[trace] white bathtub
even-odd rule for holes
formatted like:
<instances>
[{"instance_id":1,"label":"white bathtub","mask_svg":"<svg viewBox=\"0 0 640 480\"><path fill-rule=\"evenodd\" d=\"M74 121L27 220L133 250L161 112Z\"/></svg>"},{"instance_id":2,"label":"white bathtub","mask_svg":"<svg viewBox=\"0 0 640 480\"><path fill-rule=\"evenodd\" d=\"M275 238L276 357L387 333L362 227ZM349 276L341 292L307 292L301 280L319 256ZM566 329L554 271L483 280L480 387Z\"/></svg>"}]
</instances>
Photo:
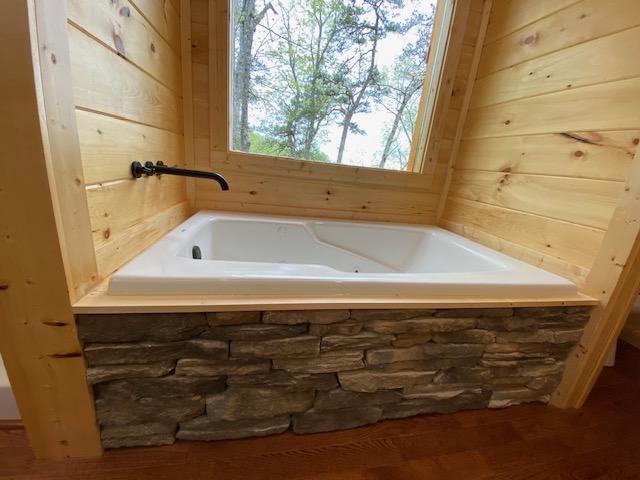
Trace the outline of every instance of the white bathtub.
<instances>
[{"instance_id":1,"label":"white bathtub","mask_svg":"<svg viewBox=\"0 0 640 480\"><path fill-rule=\"evenodd\" d=\"M437 227L280 217L201 211L186 221L113 275L108 288L109 295L235 295L343 296L371 296L427 298L431 297L500 298L559 298L576 295L576 286L568 280L521 262ZM202 259L193 259L193 249L198 246Z\"/></svg>"}]
</instances>

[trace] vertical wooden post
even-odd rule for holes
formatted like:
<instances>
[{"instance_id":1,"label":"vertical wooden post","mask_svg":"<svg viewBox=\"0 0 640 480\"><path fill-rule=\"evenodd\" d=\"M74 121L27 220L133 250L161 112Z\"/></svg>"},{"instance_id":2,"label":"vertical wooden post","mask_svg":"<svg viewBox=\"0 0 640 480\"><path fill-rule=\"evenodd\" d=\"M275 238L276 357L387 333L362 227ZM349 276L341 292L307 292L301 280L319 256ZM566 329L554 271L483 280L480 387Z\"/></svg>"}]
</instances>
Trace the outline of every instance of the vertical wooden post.
<instances>
[{"instance_id":1,"label":"vertical wooden post","mask_svg":"<svg viewBox=\"0 0 640 480\"><path fill-rule=\"evenodd\" d=\"M230 33L229 26L230 17L229 6L229 0L210 0L209 5L209 70L210 94L209 99L210 139L210 151L227 153L230 147L229 130L230 97L229 80L230 73L229 62L229 37Z\"/></svg>"},{"instance_id":2,"label":"vertical wooden post","mask_svg":"<svg viewBox=\"0 0 640 480\"><path fill-rule=\"evenodd\" d=\"M184 133L184 149L185 165L189 168L195 168L194 137L193 100L191 43L192 45L191 32L191 0L181 0L180 5L180 24L182 83L183 111ZM195 180L191 178L186 179L187 191L187 196L190 204L195 205Z\"/></svg>"},{"instance_id":3,"label":"vertical wooden post","mask_svg":"<svg viewBox=\"0 0 640 480\"><path fill-rule=\"evenodd\" d=\"M579 344L569 358L562 381L552 399L552 404L561 407L579 407L583 405L602 369L605 360L622 329L640 290L640 150L637 150L624 188L608 228L598 255L585 281L584 291L600 300L600 305L595 308Z\"/></svg>"},{"instance_id":4,"label":"vertical wooden post","mask_svg":"<svg viewBox=\"0 0 640 480\"><path fill-rule=\"evenodd\" d=\"M0 332L0 348L25 427L37 457L54 458L101 455L101 449L91 393L85 378L85 367L76 333L70 300L70 293L83 290L84 280L76 284L69 276L76 272L78 278L92 279L91 259L78 270L65 263L65 255L85 255L88 219L83 204L73 204L83 186L81 168L74 161L75 122L67 123L64 117L73 111L73 104L63 105L54 101L48 106L60 114L47 119L45 94L54 84L42 86L40 57L47 58L53 68L70 68L64 50L66 38L66 18L56 15L46 20L64 22L49 31L65 36L62 42L39 42L35 0L7 3L0 18L0 64L7 66L0 78L0 90L5 93L0 109L0 138L4 153L0 165ZM51 9L65 7L60 0L48 4ZM69 179L78 187L68 191L66 183ZM69 251L66 245L76 245L79 250ZM60 211L71 205L71 211ZM53 163L53 159L69 163Z\"/></svg>"}]
</instances>

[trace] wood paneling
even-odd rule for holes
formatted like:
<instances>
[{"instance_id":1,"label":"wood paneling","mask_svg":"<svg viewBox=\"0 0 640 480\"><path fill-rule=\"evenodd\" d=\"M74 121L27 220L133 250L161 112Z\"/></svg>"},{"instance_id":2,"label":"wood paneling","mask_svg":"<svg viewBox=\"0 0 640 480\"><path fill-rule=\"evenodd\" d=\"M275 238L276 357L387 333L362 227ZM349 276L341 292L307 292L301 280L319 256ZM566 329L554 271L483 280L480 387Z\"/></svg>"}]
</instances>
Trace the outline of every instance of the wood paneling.
<instances>
[{"instance_id":1,"label":"wood paneling","mask_svg":"<svg viewBox=\"0 0 640 480\"><path fill-rule=\"evenodd\" d=\"M180 53L180 12L174 4L175 0L131 0L134 6L148 21L159 34L166 40L176 53Z\"/></svg>"},{"instance_id":2,"label":"wood paneling","mask_svg":"<svg viewBox=\"0 0 640 480\"><path fill-rule=\"evenodd\" d=\"M487 43L503 37L541 18L545 17L571 5L577 3L581 0L494 0L494 12L489 23L486 38Z\"/></svg>"},{"instance_id":3,"label":"wood paneling","mask_svg":"<svg viewBox=\"0 0 640 480\"><path fill-rule=\"evenodd\" d=\"M508 239L512 242L532 250L542 252L547 255L564 259L571 264L588 270L598 250L604 234L602 230L579 225L569 222L560 222L552 219L522 211L457 198L452 196L447 203L446 218L449 222L470 227L479 231L489 231L499 238Z\"/></svg>"},{"instance_id":4,"label":"wood paneling","mask_svg":"<svg viewBox=\"0 0 640 480\"><path fill-rule=\"evenodd\" d=\"M180 13L169 0L99 0L95 2L80 0L66 0L68 9L68 39L70 47L77 124L96 261L99 275L104 278L188 216L185 179L167 176L131 180L130 165L132 161L162 161L170 165L185 165L185 144L183 136L182 64L181 59Z\"/></svg>"},{"instance_id":5,"label":"wood paneling","mask_svg":"<svg viewBox=\"0 0 640 480\"><path fill-rule=\"evenodd\" d=\"M462 142L456 164L459 170L485 170L495 172L504 172L534 174L623 181L627 172L640 135L640 130L619 131L581 132L503 137L498 141L493 138L468 139Z\"/></svg>"},{"instance_id":6,"label":"wood paneling","mask_svg":"<svg viewBox=\"0 0 640 480\"><path fill-rule=\"evenodd\" d=\"M164 129L178 133L182 133L182 106L180 97L160 83L71 24L69 30L69 38L71 49L72 71L75 101L78 108L94 111ZM178 63L175 68L181 68Z\"/></svg>"},{"instance_id":7,"label":"wood paneling","mask_svg":"<svg viewBox=\"0 0 640 480\"><path fill-rule=\"evenodd\" d=\"M640 96L636 95L640 88L640 76L629 79L562 91L470 110L467 119L464 138L475 138L550 133L570 133L576 131L586 131L638 129L638 117L637 112L640 107Z\"/></svg>"},{"instance_id":8,"label":"wood paneling","mask_svg":"<svg viewBox=\"0 0 640 480\"><path fill-rule=\"evenodd\" d=\"M196 209L209 208L237 211L425 224L434 223L455 135L463 115L461 111L462 101L467 90L468 74L482 21L483 0L469 0L465 8L468 13L459 59L454 59L457 66L449 77L452 82L449 105L442 118L434 165L422 174L326 164L228 151L228 14L226 1L191 0L192 79L195 163L200 168L210 168L225 174L232 188L227 192L220 192L218 186L209 182L196 181Z\"/></svg>"},{"instance_id":9,"label":"wood paneling","mask_svg":"<svg viewBox=\"0 0 640 480\"><path fill-rule=\"evenodd\" d=\"M517 174L504 172L458 170L452 180L450 196L520 211L524 211L546 217L601 229L606 229L623 187L621 182L540 175Z\"/></svg>"},{"instance_id":10,"label":"wood paneling","mask_svg":"<svg viewBox=\"0 0 640 480\"><path fill-rule=\"evenodd\" d=\"M149 217L140 218L119 234L112 237L107 241L101 241L98 245L96 251L96 259L99 270L103 272L113 272L123 264L132 259L147 247L164 236L166 232L174 228L192 213L186 201L167 208Z\"/></svg>"},{"instance_id":11,"label":"wood paneling","mask_svg":"<svg viewBox=\"0 0 640 480\"><path fill-rule=\"evenodd\" d=\"M144 162L161 160L170 165L183 165L183 155L182 136L168 131L126 121L97 113L80 110L76 110L78 130L85 177L85 182L90 185L131 178L130 164L134 161Z\"/></svg>"},{"instance_id":12,"label":"wood paneling","mask_svg":"<svg viewBox=\"0 0 640 480\"><path fill-rule=\"evenodd\" d=\"M557 51L491 74L478 80L475 85L474 103L470 107L476 108L533 96L634 77L640 76L640 62L637 61L636 48L640 43L640 26Z\"/></svg>"},{"instance_id":13,"label":"wood paneling","mask_svg":"<svg viewBox=\"0 0 640 480\"><path fill-rule=\"evenodd\" d=\"M185 200L184 178L164 175L160 177L143 177L137 180L129 179L87 187L87 197L89 204L94 245L99 248L105 243L112 241L127 230L136 226L145 218L150 216L157 212L167 209Z\"/></svg>"},{"instance_id":14,"label":"wood paneling","mask_svg":"<svg viewBox=\"0 0 640 480\"><path fill-rule=\"evenodd\" d=\"M638 4L636 0L584 0L533 22L493 42L486 44L483 54L483 60L479 70L479 77L483 77L500 69L507 68L525 61L554 52L613 33L637 26L637 14ZM519 11L521 15L530 15L529 19L533 20L537 15L536 9L529 11L516 1L511 11ZM497 5L493 15L494 19L498 16L505 6ZM506 22L510 15L505 13L501 22Z\"/></svg>"},{"instance_id":15,"label":"wood paneling","mask_svg":"<svg viewBox=\"0 0 640 480\"><path fill-rule=\"evenodd\" d=\"M613 219L640 137L640 69L633 54L640 39L640 3L628 0L599 1L595 0L568 1L495 0L461 144L455 163L448 200L441 224L493 247L505 247L513 255L574 280L584 287L587 277Z\"/></svg>"},{"instance_id":16,"label":"wood paneling","mask_svg":"<svg viewBox=\"0 0 640 480\"><path fill-rule=\"evenodd\" d=\"M181 71L175 69L175 65L180 63L180 57L164 39L158 34L144 17L126 0L96 0L89 2L82 0L67 0L69 20L123 57L127 59L174 92L181 92Z\"/></svg>"}]
</instances>

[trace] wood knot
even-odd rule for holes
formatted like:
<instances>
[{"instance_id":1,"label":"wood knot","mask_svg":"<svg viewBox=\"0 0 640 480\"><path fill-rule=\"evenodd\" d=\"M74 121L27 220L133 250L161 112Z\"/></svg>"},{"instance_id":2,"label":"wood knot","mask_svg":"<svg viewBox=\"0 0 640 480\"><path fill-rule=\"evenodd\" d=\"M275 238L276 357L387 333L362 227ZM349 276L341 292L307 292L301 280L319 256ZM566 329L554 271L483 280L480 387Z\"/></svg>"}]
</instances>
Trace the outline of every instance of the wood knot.
<instances>
[{"instance_id":1,"label":"wood knot","mask_svg":"<svg viewBox=\"0 0 640 480\"><path fill-rule=\"evenodd\" d=\"M50 57L53 64L57 64L57 55L56 57L55 53L51 53Z\"/></svg>"},{"instance_id":2,"label":"wood knot","mask_svg":"<svg viewBox=\"0 0 640 480\"><path fill-rule=\"evenodd\" d=\"M56 359L77 358L83 357L81 352L66 352L64 353L57 353L48 355L48 357Z\"/></svg>"},{"instance_id":3,"label":"wood knot","mask_svg":"<svg viewBox=\"0 0 640 480\"><path fill-rule=\"evenodd\" d=\"M634 138L632 141L633 145L638 145L640 142L640 138Z\"/></svg>"},{"instance_id":4,"label":"wood knot","mask_svg":"<svg viewBox=\"0 0 640 480\"><path fill-rule=\"evenodd\" d=\"M151 43L150 46L150 50L153 54L154 53L156 52L156 48L154 43Z\"/></svg>"},{"instance_id":5,"label":"wood knot","mask_svg":"<svg viewBox=\"0 0 640 480\"><path fill-rule=\"evenodd\" d=\"M0 283L0 291L8 290L9 288L9 284L5 283Z\"/></svg>"},{"instance_id":6,"label":"wood knot","mask_svg":"<svg viewBox=\"0 0 640 480\"><path fill-rule=\"evenodd\" d=\"M68 326L68 323L55 321L43 321L42 324L47 326L54 327L63 327Z\"/></svg>"},{"instance_id":7,"label":"wood knot","mask_svg":"<svg viewBox=\"0 0 640 480\"><path fill-rule=\"evenodd\" d=\"M574 152L574 156L577 157L582 157L584 154L584 152L580 150L578 150Z\"/></svg>"},{"instance_id":8,"label":"wood knot","mask_svg":"<svg viewBox=\"0 0 640 480\"><path fill-rule=\"evenodd\" d=\"M120 36L114 33L113 36L114 45L119 55L123 56L124 58L125 54L125 50L123 42Z\"/></svg>"},{"instance_id":9,"label":"wood knot","mask_svg":"<svg viewBox=\"0 0 640 480\"><path fill-rule=\"evenodd\" d=\"M529 35L523 39L521 43L525 45L531 45L535 43L536 43L538 36L537 32L536 34Z\"/></svg>"},{"instance_id":10,"label":"wood knot","mask_svg":"<svg viewBox=\"0 0 640 480\"><path fill-rule=\"evenodd\" d=\"M127 17L130 17L131 12L128 6L122 6L124 7L120 8L119 13L121 16Z\"/></svg>"},{"instance_id":11,"label":"wood knot","mask_svg":"<svg viewBox=\"0 0 640 480\"><path fill-rule=\"evenodd\" d=\"M505 122L504 120L504 125L510 125L511 121L512 120L506 120Z\"/></svg>"},{"instance_id":12,"label":"wood knot","mask_svg":"<svg viewBox=\"0 0 640 480\"><path fill-rule=\"evenodd\" d=\"M107 228L103 233L103 235L105 239L109 239L110 237L110 228Z\"/></svg>"},{"instance_id":13,"label":"wood knot","mask_svg":"<svg viewBox=\"0 0 640 480\"><path fill-rule=\"evenodd\" d=\"M248 194L253 195L257 195L257 191L253 190L248 192L250 193Z\"/></svg>"},{"instance_id":14,"label":"wood knot","mask_svg":"<svg viewBox=\"0 0 640 480\"><path fill-rule=\"evenodd\" d=\"M76 177L75 180L76 185L80 186L82 185L82 181L81 179Z\"/></svg>"}]
</instances>

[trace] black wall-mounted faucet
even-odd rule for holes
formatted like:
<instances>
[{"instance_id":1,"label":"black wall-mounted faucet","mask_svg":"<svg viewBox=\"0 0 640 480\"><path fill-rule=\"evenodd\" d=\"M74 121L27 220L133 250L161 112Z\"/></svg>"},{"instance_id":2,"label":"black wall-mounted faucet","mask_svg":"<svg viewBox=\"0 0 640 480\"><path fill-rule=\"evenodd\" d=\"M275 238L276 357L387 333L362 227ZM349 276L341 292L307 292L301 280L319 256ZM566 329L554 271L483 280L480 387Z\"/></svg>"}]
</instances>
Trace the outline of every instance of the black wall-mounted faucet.
<instances>
[{"instance_id":1,"label":"black wall-mounted faucet","mask_svg":"<svg viewBox=\"0 0 640 480\"><path fill-rule=\"evenodd\" d=\"M148 161L143 165L137 161L131 163L131 172L134 178L139 178L143 175L151 176L155 174L165 174L210 179L217 181L223 191L229 190L229 186L225 178L219 173L194 170L165 166L163 162L159 161L154 165L152 161Z\"/></svg>"}]
</instances>

